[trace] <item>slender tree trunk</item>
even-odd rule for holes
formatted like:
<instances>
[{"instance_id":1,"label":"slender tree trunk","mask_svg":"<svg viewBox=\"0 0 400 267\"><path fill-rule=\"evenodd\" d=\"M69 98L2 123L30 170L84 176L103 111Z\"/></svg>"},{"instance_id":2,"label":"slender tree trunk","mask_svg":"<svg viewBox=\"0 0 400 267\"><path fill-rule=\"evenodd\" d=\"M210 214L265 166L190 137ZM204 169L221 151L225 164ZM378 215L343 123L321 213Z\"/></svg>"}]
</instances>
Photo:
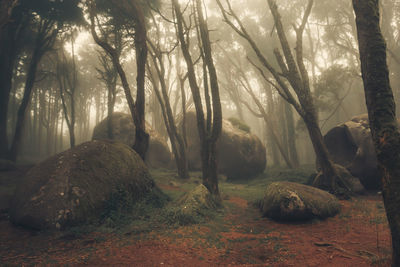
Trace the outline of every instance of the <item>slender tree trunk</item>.
<instances>
[{"instance_id":1,"label":"slender tree trunk","mask_svg":"<svg viewBox=\"0 0 400 267\"><path fill-rule=\"evenodd\" d=\"M117 51L110 44L103 40L97 35L95 27L95 7L93 1L89 2L91 28L91 32L95 42L105 50L111 57L114 67L117 71L120 77L127 101L135 127L135 141L133 148L141 157L144 161L149 143L149 135L145 130L145 88L144 84L145 80L145 71L147 58L146 29L144 16L138 2L134 1L120 1L112 0L112 3L124 9L132 14L136 22L135 29L135 45L137 69L137 90L136 103L134 102L125 72L122 67Z\"/></svg>"},{"instance_id":2,"label":"slender tree trunk","mask_svg":"<svg viewBox=\"0 0 400 267\"><path fill-rule=\"evenodd\" d=\"M108 111L107 124L107 134L109 139L113 139L113 126L112 117L114 110L116 94L116 83L112 84L110 84L108 88L108 108L107 113Z\"/></svg>"},{"instance_id":3,"label":"slender tree trunk","mask_svg":"<svg viewBox=\"0 0 400 267\"><path fill-rule=\"evenodd\" d=\"M20 147L21 139L23 131L23 127L25 118L28 108L29 103L31 98L31 93L34 86L37 68L42 55L41 47L37 47L34 52L32 56L31 62L28 70L24 92L21 104L18 110L17 116L17 120L15 129L14 136L9 152L8 159L12 161L16 161L18 152Z\"/></svg>"},{"instance_id":4,"label":"slender tree trunk","mask_svg":"<svg viewBox=\"0 0 400 267\"><path fill-rule=\"evenodd\" d=\"M154 66L157 71L158 77L157 81L154 75L149 68L150 77L152 81L155 93L159 102L161 109L162 116L169 136L173 153L174 154L177 167L178 175L181 179L189 179L188 166L188 162L186 154L186 147L184 141L182 137L178 132L172 110L169 98L167 91L167 87L165 79L165 71L161 54L159 54L159 57L152 55ZM158 80L161 86L161 94L158 87L158 86Z\"/></svg>"},{"instance_id":5,"label":"slender tree trunk","mask_svg":"<svg viewBox=\"0 0 400 267\"><path fill-rule=\"evenodd\" d=\"M59 127L59 108L58 106L59 102L57 97L56 95L56 99L55 106L56 104L54 126L55 129L53 138L54 140L54 145L53 149L52 154L56 154L58 150L58 145Z\"/></svg>"},{"instance_id":6,"label":"slender tree trunk","mask_svg":"<svg viewBox=\"0 0 400 267\"><path fill-rule=\"evenodd\" d=\"M291 106L286 101L282 104L284 104L287 130L288 134L288 145L290 157L290 159L292 163L294 168L298 168L300 164L299 163L298 154L296 144L296 138L295 125L293 117L293 112Z\"/></svg>"},{"instance_id":7,"label":"slender tree trunk","mask_svg":"<svg viewBox=\"0 0 400 267\"><path fill-rule=\"evenodd\" d=\"M176 15L177 23L177 34L181 45L181 49L187 66L189 82L196 110L197 126L200 139L202 164L203 183L213 196L219 198L218 177L217 152L216 145L222 130L222 110L219 95L219 89L216 71L213 62L211 51L211 47L207 25L203 16L201 0L196 1L196 15L198 19L198 24L202 49L204 53L204 62L206 65L209 76L212 101L212 114L207 113L207 119L212 120L211 131L207 131L206 123L203 108L201 97L193 62L189 49L188 43L186 41L184 31L184 20L178 0L172 0L173 7Z\"/></svg>"},{"instance_id":8,"label":"slender tree trunk","mask_svg":"<svg viewBox=\"0 0 400 267\"><path fill-rule=\"evenodd\" d=\"M266 122L265 124L266 131L267 137L267 146L270 150L272 158L273 166L275 166L279 167L281 164L278 152L278 147L275 140L274 139L272 130Z\"/></svg>"},{"instance_id":9,"label":"slender tree trunk","mask_svg":"<svg viewBox=\"0 0 400 267\"><path fill-rule=\"evenodd\" d=\"M389 73L386 61L386 45L381 33L379 22L379 0L353 0L353 5L356 16L356 21L361 64L362 75L372 137L374 141L379 167L382 174L383 196L386 212L392 236L392 267L400 266L400 159L400 134L397 126L396 111L395 104L389 78Z\"/></svg>"},{"instance_id":10,"label":"slender tree trunk","mask_svg":"<svg viewBox=\"0 0 400 267\"><path fill-rule=\"evenodd\" d=\"M60 136L59 145L59 150L62 151L64 150L64 117L62 112L61 115L61 126L60 133L59 138Z\"/></svg>"},{"instance_id":11,"label":"slender tree trunk","mask_svg":"<svg viewBox=\"0 0 400 267\"><path fill-rule=\"evenodd\" d=\"M0 42L0 158L6 158L8 153L8 131L7 133L8 125L8 111L9 97L12 86L12 79L14 67L16 59L15 43L13 41L14 37L11 32L15 29L8 25L1 30L1 35L7 35L7 40Z\"/></svg>"},{"instance_id":12,"label":"slender tree trunk","mask_svg":"<svg viewBox=\"0 0 400 267\"><path fill-rule=\"evenodd\" d=\"M212 56L211 44L207 24L203 15L203 6L201 0L196 0L196 5L199 23L199 29L202 43L202 47L204 51L204 59L209 75L212 100L212 115L208 114L208 119L212 118L212 126L210 135L206 139L209 144L209 154L202 159L207 165L203 166L203 169L210 173L207 176L203 175L203 182L213 195L219 196L218 179L217 143L222 131L222 110L219 93L219 87L217 75Z\"/></svg>"},{"instance_id":13,"label":"slender tree trunk","mask_svg":"<svg viewBox=\"0 0 400 267\"><path fill-rule=\"evenodd\" d=\"M39 150L38 149L38 114L38 91L37 89L34 93L33 101L33 111L34 115L33 122L33 142L32 142L34 150L36 151L36 155Z\"/></svg>"}]
</instances>

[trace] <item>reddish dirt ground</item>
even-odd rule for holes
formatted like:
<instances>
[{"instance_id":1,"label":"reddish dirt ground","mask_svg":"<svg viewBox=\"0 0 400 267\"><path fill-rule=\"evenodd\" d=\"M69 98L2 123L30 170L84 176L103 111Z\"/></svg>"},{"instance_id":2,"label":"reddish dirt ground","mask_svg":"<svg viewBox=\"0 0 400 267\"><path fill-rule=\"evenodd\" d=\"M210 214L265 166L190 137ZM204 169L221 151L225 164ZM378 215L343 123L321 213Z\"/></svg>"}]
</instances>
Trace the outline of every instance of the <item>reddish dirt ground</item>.
<instances>
[{"instance_id":1,"label":"reddish dirt ground","mask_svg":"<svg viewBox=\"0 0 400 267\"><path fill-rule=\"evenodd\" d=\"M340 214L327 220L304 223L279 223L260 216L259 212L245 200L238 197L232 197L225 201L225 211L220 217L205 224L160 230L140 234L132 233L121 234L91 233L78 237L36 233L14 227L5 219L0 220L0 264L26 266L34 265L63 266L353 266L389 266L390 250L390 236L381 198L377 196L364 196L348 201L341 201L343 207Z\"/></svg>"}]
</instances>

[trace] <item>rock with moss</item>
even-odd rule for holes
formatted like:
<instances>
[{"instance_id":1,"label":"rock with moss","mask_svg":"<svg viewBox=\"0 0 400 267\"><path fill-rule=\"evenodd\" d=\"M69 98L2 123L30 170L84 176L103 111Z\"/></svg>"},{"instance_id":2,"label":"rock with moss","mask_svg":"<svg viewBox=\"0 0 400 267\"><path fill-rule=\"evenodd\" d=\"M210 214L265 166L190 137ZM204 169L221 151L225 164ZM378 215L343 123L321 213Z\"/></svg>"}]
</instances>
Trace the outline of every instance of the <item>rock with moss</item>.
<instances>
[{"instance_id":1,"label":"rock with moss","mask_svg":"<svg viewBox=\"0 0 400 267\"><path fill-rule=\"evenodd\" d=\"M214 212L219 206L218 201L213 197L209 191L204 185L200 184L195 188L191 191L187 193L180 198L175 202L173 207L168 210L167 218L168 216L173 224L184 225L199 223L204 221L208 217L213 216Z\"/></svg>"},{"instance_id":2,"label":"rock with moss","mask_svg":"<svg viewBox=\"0 0 400 267\"><path fill-rule=\"evenodd\" d=\"M150 136L149 147L147 152L145 161L148 166L152 168L171 168L173 165L172 158L172 154L169 149L167 142L155 131L148 125L146 123L146 130ZM122 142L131 147L134 145L135 139L135 126L130 114L117 112L112 114L112 139L118 141ZM92 139L95 140L101 140L108 139L108 119L106 118L94 127Z\"/></svg>"},{"instance_id":3,"label":"rock with moss","mask_svg":"<svg viewBox=\"0 0 400 267\"><path fill-rule=\"evenodd\" d=\"M347 190L349 189L352 193L360 194L364 194L365 193L365 189L358 178L354 177L346 168L340 165L336 164L333 165L336 169L337 173L340 178L340 181L337 181L338 190L346 190L342 192L336 192L340 195L343 193L345 196ZM329 190L332 186L329 184L324 184L329 180L325 179L324 180L324 175L322 171L318 172L312 184L315 187L325 190Z\"/></svg>"},{"instance_id":4,"label":"rock with moss","mask_svg":"<svg viewBox=\"0 0 400 267\"><path fill-rule=\"evenodd\" d=\"M177 202L178 206L180 206L183 213L190 213L188 214L198 213L204 209L214 209L217 207L217 203L214 198L206 187L202 183L195 188L191 191L186 194L181 198Z\"/></svg>"},{"instance_id":5,"label":"rock with moss","mask_svg":"<svg viewBox=\"0 0 400 267\"><path fill-rule=\"evenodd\" d=\"M289 182L274 182L269 185L266 190L262 201L260 207L263 215L270 218L281 221L300 221L309 220L315 218L322 219L336 215L340 210L340 204L336 197L322 190L309 186L301 184Z\"/></svg>"},{"instance_id":6,"label":"rock with moss","mask_svg":"<svg viewBox=\"0 0 400 267\"><path fill-rule=\"evenodd\" d=\"M365 188L369 190L379 190L381 187L381 182L376 155L369 126L368 115L365 114L354 117L350 120L333 128L324 136L324 140L334 162L347 168L353 176L357 177Z\"/></svg>"},{"instance_id":7,"label":"rock with moss","mask_svg":"<svg viewBox=\"0 0 400 267\"><path fill-rule=\"evenodd\" d=\"M100 222L105 214L109 213L108 208L118 209L129 202L135 202L153 195L157 196L160 192L151 177L146 166L138 154L125 144L111 141L90 141L82 144L52 157L37 165L27 172L16 189L10 209L10 215L13 223L34 229L64 229L68 227Z\"/></svg>"},{"instance_id":8,"label":"rock with moss","mask_svg":"<svg viewBox=\"0 0 400 267\"><path fill-rule=\"evenodd\" d=\"M248 125L247 127L248 131L242 129L244 124L243 122L237 123L233 123L229 120L223 119L222 126L222 132L217 144L218 152L218 161L220 173L225 175L230 180L237 180L241 179L245 180L256 176L262 173L266 166L266 149L258 137L250 132ZM200 145L197 127L197 122L195 113L191 111L187 113L186 126L187 131L188 155L189 169L196 171L201 170Z\"/></svg>"}]
</instances>

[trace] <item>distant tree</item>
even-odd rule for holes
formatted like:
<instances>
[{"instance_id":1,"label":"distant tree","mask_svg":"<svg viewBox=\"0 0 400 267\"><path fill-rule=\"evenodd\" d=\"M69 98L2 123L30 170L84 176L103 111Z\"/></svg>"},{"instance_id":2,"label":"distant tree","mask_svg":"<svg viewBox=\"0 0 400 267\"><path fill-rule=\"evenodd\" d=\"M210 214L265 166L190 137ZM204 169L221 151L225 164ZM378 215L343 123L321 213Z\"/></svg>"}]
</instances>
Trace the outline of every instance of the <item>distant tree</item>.
<instances>
[{"instance_id":1,"label":"distant tree","mask_svg":"<svg viewBox=\"0 0 400 267\"><path fill-rule=\"evenodd\" d=\"M70 141L70 148L74 147L76 143L75 124L76 126L76 104L78 81L78 73L76 65L76 59L74 43L74 37L72 32L70 37L71 47L71 56L70 58L65 54L64 47L60 47L58 53L56 57L56 72L55 74L58 84L64 117L69 131ZM62 40L61 45L65 44Z\"/></svg>"},{"instance_id":2,"label":"distant tree","mask_svg":"<svg viewBox=\"0 0 400 267\"><path fill-rule=\"evenodd\" d=\"M176 46L172 42L172 51L163 51L161 43L162 42L161 38L160 29L153 14L152 18L153 22L153 27L155 27L155 38L157 41L148 40L150 51L150 56L152 60L152 64L148 64L150 79L153 85L153 88L161 108L162 115L167 131L176 163L178 174L181 179L188 179L189 177L186 144L182 134L178 130L176 119L173 112L170 100L166 69L164 60L166 59L169 63L170 71L172 70L171 54ZM185 108L184 107L181 114L185 114Z\"/></svg>"},{"instance_id":3,"label":"distant tree","mask_svg":"<svg viewBox=\"0 0 400 267\"><path fill-rule=\"evenodd\" d=\"M379 166L382 174L383 196L386 212L392 236L392 267L400 266L400 159L400 135L397 123L394 98L389 79L389 73L386 61L386 45L380 30L380 25L379 0L353 0L353 6L356 16L357 31L361 64L361 69L371 132L375 147Z\"/></svg>"},{"instance_id":4,"label":"distant tree","mask_svg":"<svg viewBox=\"0 0 400 267\"><path fill-rule=\"evenodd\" d=\"M268 0L268 5L274 20L276 32L282 49L283 55L277 47L274 51L275 58L279 66L279 70L271 64L269 60L260 49L260 44L257 44L251 36L240 19L233 10L229 0L225 0L226 6L222 5L221 0L216 0L219 6L225 20L237 34L245 39L251 46L263 68L268 70L275 80L274 86L281 97L291 104L303 120L307 128L319 165L321 168L323 175L319 176L319 180L314 181L314 184L333 193L347 196L350 192L350 189L346 182L340 177L331 159L328 151L324 143L322 134L319 125L318 116L311 91L310 81L307 70L305 66L303 52L303 35L307 21L310 15L314 1L309 0L299 24L294 26L294 30L296 35L295 46L295 53L292 51L276 1L272 0ZM264 75L266 82L272 82ZM260 72L263 73L263 69L259 68Z\"/></svg>"},{"instance_id":5,"label":"distant tree","mask_svg":"<svg viewBox=\"0 0 400 267\"><path fill-rule=\"evenodd\" d=\"M5 33L8 37L1 39L0 72L0 92L1 96L0 105L5 111L1 110L0 121L0 157L6 157L12 161L16 160L21 142L22 132L27 111L35 81L38 65L44 54L51 49L58 34L66 24L73 22L78 22L82 21L82 15L81 10L78 6L79 0L68 1L56 0L43 0L35 1L21 0L18 5L13 10L11 18L14 21L5 25L2 30L2 34ZM18 111L15 131L10 148L8 150L7 129L7 110L12 82L12 75L18 54L21 52L21 39L28 34L33 35L33 46L30 54L25 83L23 97ZM25 31L28 27L30 31Z\"/></svg>"},{"instance_id":6,"label":"distant tree","mask_svg":"<svg viewBox=\"0 0 400 267\"><path fill-rule=\"evenodd\" d=\"M96 69L97 73L99 74L99 78L105 85L107 89L107 134L109 139L113 139L113 135L112 124L113 126L112 117L113 113L117 95L117 89L118 73L116 69L113 64L112 59L109 54L104 52L98 51L98 57L101 67ZM114 28L113 31L113 37L115 49L117 56L120 57L122 53L124 44L121 32Z\"/></svg>"}]
</instances>

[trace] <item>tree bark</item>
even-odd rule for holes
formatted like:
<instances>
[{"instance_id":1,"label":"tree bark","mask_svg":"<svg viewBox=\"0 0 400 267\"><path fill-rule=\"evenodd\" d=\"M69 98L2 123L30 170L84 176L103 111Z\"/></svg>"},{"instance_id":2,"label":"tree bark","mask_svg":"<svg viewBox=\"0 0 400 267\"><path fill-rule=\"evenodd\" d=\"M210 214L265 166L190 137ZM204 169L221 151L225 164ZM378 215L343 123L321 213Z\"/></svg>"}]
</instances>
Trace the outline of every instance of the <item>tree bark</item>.
<instances>
[{"instance_id":1,"label":"tree bark","mask_svg":"<svg viewBox=\"0 0 400 267\"><path fill-rule=\"evenodd\" d=\"M147 35L146 24L142 8L139 5L136 1L132 1L132 14L135 18L136 23L135 28L135 40L134 38L136 55L137 71L137 85L136 108L136 113L138 118L138 125L134 128L136 129L135 142L133 149L139 153L144 159L149 145L149 134L145 130L145 75L146 65L148 50L146 41L147 39Z\"/></svg>"},{"instance_id":2,"label":"tree bark","mask_svg":"<svg viewBox=\"0 0 400 267\"><path fill-rule=\"evenodd\" d=\"M134 1L130 2L125 1L121 2L113 0L113 3L117 6L131 12L136 22L135 43L137 67L137 98L135 103L132 96L130 87L125 73L120 62L120 59L115 48L114 48L108 43L97 35L95 21L95 6L93 1L89 1L90 27L92 36L96 43L106 51L111 57L114 67L117 71L120 77L126 98L135 127L135 141L133 148L140 156L144 161L149 143L149 135L145 130L145 116L144 112L145 108L145 94L144 90L145 70L147 56L146 31L144 17L142 10L138 7L138 3Z\"/></svg>"},{"instance_id":3,"label":"tree bark","mask_svg":"<svg viewBox=\"0 0 400 267\"><path fill-rule=\"evenodd\" d=\"M295 125L293 116L293 112L291 106L285 100L284 104L285 114L286 121L285 119L287 129L288 139L288 145L290 157L290 159L292 163L294 168L298 168L300 164L299 162L297 149L296 144L296 136Z\"/></svg>"},{"instance_id":4,"label":"tree bark","mask_svg":"<svg viewBox=\"0 0 400 267\"><path fill-rule=\"evenodd\" d=\"M19 32L24 30L20 29L25 27L23 22L18 22L17 18L16 21L8 24L3 27L0 31L1 35L5 38L0 39L0 158L7 158L9 150L8 133L8 107L10 94L12 86L12 78L18 51L18 44L17 46Z\"/></svg>"},{"instance_id":5,"label":"tree bark","mask_svg":"<svg viewBox=\"0 0 400 267\"><path fill-rule=\"evenodd\" d=\"M37 68L40 61L42 57L48 50L53 44L57 35L58 31L57 29L53 29L53 23L49 21L44 20L40 20L33 53L28 70L24 91L24 93L21 104L18 110L16 126L12 143L8 155L8 159L12 161L16 161L17 157L18 149L19 151L23 131L23 127L25 118L27 111L28 106L31 99L31 94L34 86L36 75Z\"/></svg>"},{"instance_id":6,"label":"tree bark","mask_svg":"<svg viewBox=\"0 0 400 267\"><path fill-rule=\"evenodd\" d=\"M380 17L378 0L353 0L353 6L356 16L356 20L362 75L372 137L375 145L379 168L382 174L383 196L386 212L392 236L392 266L400 266L400 159L400 135L397 124L395 104L389 78L389 73L386 61L386 45L381 33L379 22Z\"/></svg>"},{"instance_id":7,"label":"tree bark","mask_svg":"<svg viewBox=\"0 0 400 267\"><path fill-rule=\"evenodd\" d=\"M220 0L216 0L219 6L226 22L242 37L246 39L256 54L259 61L271 74L278 85L274 85L281 97L282 97L293 106L302 118L305 123L323 174L318 181L314 181L314 185L322 184L328 187L324 188L335 194L346 197L351 194L350 189L339 175L331 159L327 149L323 141L321 131L318 124L318 119L310 87L309 77L304 63L303 52L303 33L314 2L313 0L309 0L299 26L294 26L296 34L296 42L295 53L293 53L286 35L278 8L275 0L268 0L268 5L273 16L277 33L283 54L283 57L278 49L274 50L276 60L280 68L280 73L273 67L244 27L243 24L233 10L228 0L227 2L229 11L225 10ZM270 82L261 68L253 63L252 64L258 69L265 80ZM297 96L294 96L286 83L287 81Z\"/></svg>"},{"instance_id":8,"label":"tree bark","mask_svg":"<svg viewBox=\"0 0 400 267\"><path fill-rule=\"evenodd\" d=\"M208 33L207 25L203 17L201 1L197 0L195 9L198 22L202 50L210 81L210 85L212 101L212 114L208 113L206 117L212 121L211 129L207 130L200 91L196 78L193 61L189 50L189 46L186 40L184 26L185 23L178 0L172 0L173 7L175 12L177 23L177 33L181 48L188 70L188 77L191 90L196 111L197 124L201 147L202 170L203 182L212 195L219 199L218 176L217 153L216 144L221 133L222 129L222 111L219 96L219 89L216 71L213 63L211 51L211 46Z\"/></svg>"}]
</instances>

